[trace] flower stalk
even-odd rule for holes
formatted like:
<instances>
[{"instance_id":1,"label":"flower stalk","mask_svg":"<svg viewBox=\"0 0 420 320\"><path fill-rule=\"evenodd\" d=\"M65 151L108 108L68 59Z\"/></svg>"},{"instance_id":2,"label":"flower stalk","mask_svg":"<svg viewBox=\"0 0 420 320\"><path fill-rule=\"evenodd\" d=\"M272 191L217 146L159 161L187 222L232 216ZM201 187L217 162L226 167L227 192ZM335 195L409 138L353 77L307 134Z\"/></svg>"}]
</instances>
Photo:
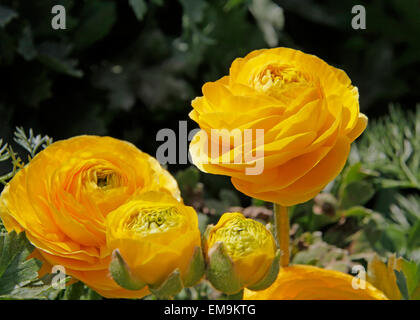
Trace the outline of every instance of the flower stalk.
<instances>
[{"instance_id":1,"label":"flower stalk","mask_svg":"<svg viewBox=\"0 0 420 320\"><path fill-rule=\"evenodd\" d=\"M290 256L289 249L289 223L288 208L275 203L274 204L274 213L276 236L279 248L281 250L280 265L281 267L285 267L289 265Z\"/></svg>"}]
</instances>

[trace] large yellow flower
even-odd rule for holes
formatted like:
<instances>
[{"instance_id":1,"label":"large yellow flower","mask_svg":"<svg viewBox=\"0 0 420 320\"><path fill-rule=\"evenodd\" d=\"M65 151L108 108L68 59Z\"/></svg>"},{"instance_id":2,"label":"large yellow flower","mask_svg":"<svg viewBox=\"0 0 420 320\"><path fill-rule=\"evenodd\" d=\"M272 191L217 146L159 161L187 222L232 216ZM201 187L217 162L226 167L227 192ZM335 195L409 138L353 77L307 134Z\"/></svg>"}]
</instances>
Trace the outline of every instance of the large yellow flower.
<instances>
[{"instance_id":1,"label":"large yellow flower","mask_svg":"<svg viewBox=\"0 0 420 320\"><path fill-rule=\"evenodd\" d=\"M198 218L194 209L179 202L171 196L154 192L150 192L133 198L107 216L107 242L110 249L118 249L122 257L127 264L133 276L139 281L153 287L160 287L172 272L178 270L182 281L185 283L189 275L191 262L196 250L201 254L201 236L198 226Z\"/></svg>"},{"instance_id":2,"label":"large yellow flower","mask_svg":"<svg viewBox=\"0 0 420 320\"><path fill-rule=\"evenodd\" d=\"M176 182L170 174L162 168L155 159L139 150L132 144L108 137L80 136L54 143L41 152L23 169L12 179L2 192L0 200L0 216L7 230L26 231L27 238L37 248L44 259L51 265L63 265L66 269L66 273L84 282L99 293L107 297L141 297L148 293L147 289L139 291L131 291L120 288L109 276L110 251L107 246L106 239L105 221L108 214L122 205L135 195L151 190L167 193L180 200L180 194Z\"/></svg>"},{"instance_id":3,"label":"large yellow flower","mask_svg":"<svg viewBox=\"0 0 420 320\"><path fill-rule=\"evenodd\" d=\"M313 197L341 171L347 159L351 142L357 138L366 127L367 118L359 112L358 91L344 71L334 68L315 56L287 48L277 48L253 51L244 58L237 58L232 64L229 75L217 81L203 84L203 95L192 101L193 110L189 116L200 125L201 133L195 136L190 146L193 162L202 170L206 172L231 176L233 185L240 191L250 196L288 206L307 201ZM258 174L247 174L246 168L262 164L264 169ZM264 129L264 141L258 140L256 129ZM252 130L252 139L246 140L246 129ZM212 129L225 130L212 137ZM239 150L243 153L238 159L234 153ZM242 140L242 144L236 144L235 140L239 136ZM255 163L249 160L256 154ZM211 153L214 146L218 153ZM241 163L232 163L239 159ZM222 138L221 146L218 142Z\"/></svg>"},{"instance_id":4,"label":"large yellow flower","mask_svg":"<svg viewBox=\"0 0 420 320\"><path fill-rule=\"evenodd\" d=\"M360 284L358 289L353 289L353 277L347 274L340 272L331 270L327 270L311 266L295 265L294 266L282 267L275 282L268 289L261 291L244 290L244 300L387 300L388 298L379 290L366 281L364 287Z\"/></svg>"}]
</instances>

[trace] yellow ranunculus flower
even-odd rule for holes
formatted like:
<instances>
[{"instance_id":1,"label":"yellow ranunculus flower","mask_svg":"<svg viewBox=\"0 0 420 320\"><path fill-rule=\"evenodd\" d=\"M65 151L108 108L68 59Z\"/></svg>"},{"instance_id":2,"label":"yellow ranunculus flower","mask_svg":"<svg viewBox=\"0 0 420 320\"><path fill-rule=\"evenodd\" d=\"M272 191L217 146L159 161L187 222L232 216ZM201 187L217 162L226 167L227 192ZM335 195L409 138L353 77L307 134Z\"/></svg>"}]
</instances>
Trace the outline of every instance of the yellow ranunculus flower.
<instances>
[{"instance_id":1,"label":"yellow ranunculus flower","mask_svg":"<svg viewBox=\"0 0 420 320\"><path fill-rule=\"evenodd\" d=\"M337 271L322 269L314 266L298 265L282 267L275 282L268 289L261 291L244 290L244 300L388 300L385 294L367 282L365 288L361 287L355 290L352 285L354 278L347 274Z\"/></svg>"},{"instance_id":2,"label":"yellow ranunculus flower","mask_svg":"<svg viewBox=\"0 0 420 320\"><path fill-rule=\"evenodd\" d=\"M246 218L240 213L224 213L215 226L209 226L205 234L204 251L208 266L207 271L207 278L217 289L229 294L233 294L239 291L245 287L266 287L274 281L278 271L278 258L275 240L270 231L262 224L254 220ZM231 263L228 268L220 262L222 255Z\"/></svg>"},{"instance_id":3,"label":"yellow ranunculus flower","mask_svg":"<svg viewBox=\"0 0 420 320\"><path fill-rule=\"evenodd\" d=\"M170 194L180 200L180 193L176 182L170 174L160 166L157 160L139 150L132 144L109 137L87 136L80 136L54 143L34 157L26 167L17 173L2 192L0 200L0 216L7 230L25 231L28 239L39 251L43 258L51 265L63 265L66 269L66 273L82 281L105 297L142 297L148 293L147 289L139 291L130 291L121 288L110 278L108 268L111 258L106 242L105 220L108 214L125 203L132 197L145 191L154 190Z\"/></svg>"},{"instance_id":4,"label":"yellow ranunculus flower","mask_svg":"<svg viewBox=\"0 0 420 320\"><path fill-rule=\"evenodd\" d=\"M202 171L230 176L233 184L238 190L250 196L288 206L307 201L312 198L342 170L348 156L351 144L363 131L367 124L367 117L359 112L358 91L344 71L334 68L315 56L287 48L275 48L254 51L243 58L238 58L232 63L229 75L217 81L205 83L202 89L204 95L192 101L193 110L189 116L199 124L202 133L195 136L190 146L193 161ZM254 162L246 160L250 154L256 154L256 163L263 161L262 173L255 175L247 174L246 169ZM244 130L253 130L252 134L254 141L257 134L256 129L264 129L264 140L263 145L247 140ZM217 141L212 141L212 129L226 130L215 137ZM234 163L235 151L243 151L241 161ZM238 136L243 139L242 146L233 143ZM211 151L214 145L221 154L217 157ZM220 136L228 139L219 146ZM264 154L258 157L258 151L262 150Z\"/></svg>"},{"instance_id":5,"label":"yellow ranunculus flower","mask_svg":"<svg viewBox=\"0 0 420 320\"><path fill-rule=\"evenodd\" d=\"M189 272L189 268L196 248L201 248L201 236L198 226L198 219L195 210L191 207L184 205L169 195L155 192L149 192L132 199L109 214L106 220L107 230L107 242L110 249L118 249L122 257L128 266L132 275L139 281L152 286L159 287L168 277L171 273L178 269L180 273L181 280L185 282Z\"/></svg>"}]
</instances>

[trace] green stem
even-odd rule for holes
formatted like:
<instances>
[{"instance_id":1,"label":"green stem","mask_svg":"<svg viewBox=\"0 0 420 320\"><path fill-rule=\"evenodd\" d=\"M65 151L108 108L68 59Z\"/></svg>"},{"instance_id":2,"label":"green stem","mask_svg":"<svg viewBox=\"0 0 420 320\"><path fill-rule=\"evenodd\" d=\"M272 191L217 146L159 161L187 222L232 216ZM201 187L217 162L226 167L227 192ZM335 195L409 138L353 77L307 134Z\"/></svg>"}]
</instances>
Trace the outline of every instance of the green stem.
<instances>
[{"instance_id":1,"label":"green stem","mask_svg":"<svg viewBox=\"0 0 420 320\"><path fill-rule=\"evenodd\" d=\"M288 208L275 203L274 204L275 230L279 248L281 250L280 265L281 267L285 267L289 265L290 254L289 251L289 223Z\"/></svg>"}]
</instances>

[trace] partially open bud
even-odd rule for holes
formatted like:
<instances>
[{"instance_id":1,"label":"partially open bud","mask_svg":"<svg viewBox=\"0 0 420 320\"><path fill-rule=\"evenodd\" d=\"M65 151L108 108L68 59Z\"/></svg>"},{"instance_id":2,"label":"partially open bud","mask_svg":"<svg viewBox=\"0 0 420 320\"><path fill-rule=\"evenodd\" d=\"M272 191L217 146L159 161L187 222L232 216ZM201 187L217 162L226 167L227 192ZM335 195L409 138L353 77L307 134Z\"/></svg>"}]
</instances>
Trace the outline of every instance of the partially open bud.
<instances>
[{"instance_id":1,"label":"partially open bud","mask_svg":"<svg viewBox=\"0 0 420 320\"><path fill-rule=\"evenodd\" d=\"M111 276L122 287L132 290L140 290L147 285L151 292L160 298L168 298L178 293L182 288L193 285L200 280L204 272L204 262L201 249L201 242L197 216L193 208L184 205L167 194L153 192L149 192L134 198L111 213L107 217L107 245L113 252L113 258L110 267Z\"/></svg>"},{"instance_id":2,"label":"partially open bud","mask_svg":"<svg viewBox=\"0 0 420 320\"><path fill-rule=\"evenodd\" d=\"M264 225L254 220L245 218L242 213L224 213L216 226L209 226L206 231L204 237L204 248L207 265L206 275L208 279L216 289L230 295L240 292L245 286L254 290L261 290L270 286L276 278L279 268L279 251L277 251L275 241L270 231L265 228Z\"/></svg>"}]
</instances>

